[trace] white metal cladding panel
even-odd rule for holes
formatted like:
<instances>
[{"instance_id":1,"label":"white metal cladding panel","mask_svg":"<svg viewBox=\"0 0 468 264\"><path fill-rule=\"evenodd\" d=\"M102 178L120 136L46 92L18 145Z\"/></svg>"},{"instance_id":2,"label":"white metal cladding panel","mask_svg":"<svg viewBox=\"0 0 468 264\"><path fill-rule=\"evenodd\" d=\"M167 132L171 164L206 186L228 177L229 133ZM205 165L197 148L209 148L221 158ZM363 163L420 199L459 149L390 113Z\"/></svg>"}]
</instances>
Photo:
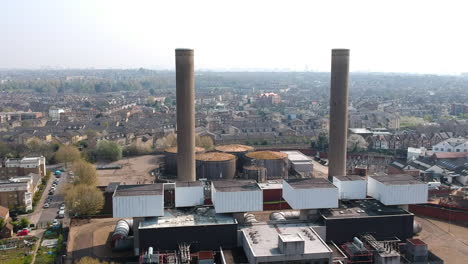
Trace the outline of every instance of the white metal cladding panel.
<instances>
[{"instance_id":1,"label":"white metal cladding panel","mask_svg":"<svg viewBox=\"0 0 468 264\"><path fill-rule=\"evenodd\" d=\"M376 199L379 199L378 190L378 184L381 184L375 180L371 177L368 177L367 180L367 194L372 197Z\"/></svg>"},{"instance_id":2,"label":"white metal cladding panel","mask_svg":"<svg viewBox=\"0 0 468 264\"><path fill-rule=\"evenodd\" d=\"M178 207L188 207L192 206L203 205L204 203L204 190L203 186L192 186L190 187L176 187L175 190L175 206Z\"/></svg>"},{"instance_id":3,"label":"white metal cladding panel","mask_svg":"<svg viewBox=\"0 0 468 264\"><path fill-rule=\"evenodd\" d=\"M380 187L380 200L383 204L388 205L397 205L414 204L427 203L428 197L428 188L427 184L409 184L405 185L385 185Z\"/></svg>"},{"instance_id":4,"label":"white metal cladding panel","mask_svg":"<svg viewBox=\"0 0 468 264\"><path fill-rule=\"evenodd\" d=\"M263 195L261 190L251 191L227 192L217 192L214 188L213 193L213 202L215 209L216 213L227 213L240 212L259 211L263 211Z\"/></svg>"},{"instance_id":5,"label":"white metal cladding panel","mask_svg":"<svg viewBox=\"0 0 468 264\"><path fill-rule=\"evenodd\" d=\"M283 197L293 209L309 209L330 208L334 208L338 207L338 188L325 188L303 189L294 189L285 181L283 181Z\"/></svg>"},{"instance_id":6,"label":"white metal cladding panel","mask_svg":"<svg viewBox=\"0 0 468 264\"><path fill-rule=\"evenodd\" d=\"M163 195L144 195L140 196L113 196L113 217L143 217L160 216L164 215Z\"/></svg>"},{"instance_id":7,"label":"white metal cladding panel","mask_svg":"<svg viewBox=\"0 0 468 264\"><path fill-rule=\"evenodd\" d=\"M365 199L366 197L367 185L365 180L357 181L343 181L337 180L339 183L338 187L339 191L339 195L340 199ZM335 180L334 178L334 182L335 184Z\"/></svg>"}]
</instances>

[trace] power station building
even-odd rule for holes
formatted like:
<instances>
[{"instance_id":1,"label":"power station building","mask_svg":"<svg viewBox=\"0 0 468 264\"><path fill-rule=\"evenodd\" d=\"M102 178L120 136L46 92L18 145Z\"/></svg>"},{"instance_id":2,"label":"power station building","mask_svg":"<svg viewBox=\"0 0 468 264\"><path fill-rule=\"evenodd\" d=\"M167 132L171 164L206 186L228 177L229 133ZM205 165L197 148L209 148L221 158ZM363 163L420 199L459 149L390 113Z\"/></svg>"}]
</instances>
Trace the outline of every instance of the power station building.
<instances>
[{"instance_id":1,"label":"power station building","mask_svg":"<svg viewBox=\"0 0 468 264\"><path fill-rule=\"evenodd\" d=\"M177 122L178 141L177 162L177 180L173 182L142 185L118 185L113 194L113 217L134 218L119 223L133 227L133 248L135 254L151 259L155 249L162 258L167 254L162 252L180 250L179 257L189 259L192 251L222 251L226 249L242 248L248 263L307 263L328 264L333 263L335 251L329 245L335 243L346 243L363 234L371 235L377 239L392 237L405 240L413 236L414 215L403 209L406 204L425 203L427 199L427 185L407 175L387 176L371 176L366 179L345 175L349 50L332 50L330 149L329 180L321 178L288 179L289 164L294 170L305 173L313 169L310 160L296 152L252 151L253 149L235 146L217 148L218 152L196 154L194 135L194 85L193 50L176 50ZM256 219L256 214L264 210L266 202L284 203L293 210L270 213L270 220L261 222ZM235 173L241 167L259 171L250 176L256 180L234 179ZM174 203L165 207L165 195L174 194ZM274 183L268 184L268 179L276 179ZM368 194L376 199L366 199ZM266 182L256 183L259 178ZM414 192L410 196L404 192ZM118 240L124 236L115 236Z\"/></svg>"}]
</instances>

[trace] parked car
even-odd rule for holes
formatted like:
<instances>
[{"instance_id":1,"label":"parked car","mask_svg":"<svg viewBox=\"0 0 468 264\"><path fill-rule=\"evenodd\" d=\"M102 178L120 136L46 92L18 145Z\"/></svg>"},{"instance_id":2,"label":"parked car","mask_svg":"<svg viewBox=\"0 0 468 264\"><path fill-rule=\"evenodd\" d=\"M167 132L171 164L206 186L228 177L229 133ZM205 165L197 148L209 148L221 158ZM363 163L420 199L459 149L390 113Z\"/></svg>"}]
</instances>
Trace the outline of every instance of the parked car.
<instances>
[{"instance_id":1,"label":"parked car","mask_svg":"<svg viewBox=\"0 0 468 264\"><path fill-rule=\"evenodd\" d=\"M50 190L48 194L49 195L53 195L54 193L54 191Z\"/></svg>"},{"instance_id":2,"label":"parked car","mask_svg":"<svg viewBox=\"0 0 468 264\"><path fill-rule=\"evenodd\" d=\"M60 225L60 223L58 219L54 219L52 223L52 226L56 226Z\"/></svg>"},{"instance_id":3,"label":"parked car","mask_svg":"<svg viewBox=\"0 0 468 264\"><path fill-rule=\"evenodd\" d=\"M26 228L25 228L21 230L20 229L17 233L17 236L24 236L28 235L30 231Z\"/></svg>"},{"instance_id":4,"label":"parked car","mask_svg":"<svg viewBox=\"0 0 468 264\"><path fill-rule=\"evenodd\" d=\"M60 183L59 182L59 179L55 179L53 183L56 184Z\"/></svg>"},{"instance_id":5,"label":"parked car","mask_svg":"<svg viewBox=\"0 0 468 264\"><path fill-rule=\"evenodd\" d=\"M65 204L62 204L59 209L60 210L65 210Z\"/></svg>"},{"instance_id":6,"label":"parked car","mask_svg":"<svg viewBox=\"0 0 468 264\"><path fill-rule=\"evenodd\" d=\"M50 206L50 205L47 201L45 204L44 202L43 208L49 208Z\"/></svg>"},{"instance_id":7,"label":"parked car","mask_svg":"<svg viewBox=\"0 0 468 264\"><path fill-rule=\"evenodd\" d=\"M64 218L65 214L65 211L63 210L59 210L58 214L58 218Z\"/></svg>"}]
</instances>

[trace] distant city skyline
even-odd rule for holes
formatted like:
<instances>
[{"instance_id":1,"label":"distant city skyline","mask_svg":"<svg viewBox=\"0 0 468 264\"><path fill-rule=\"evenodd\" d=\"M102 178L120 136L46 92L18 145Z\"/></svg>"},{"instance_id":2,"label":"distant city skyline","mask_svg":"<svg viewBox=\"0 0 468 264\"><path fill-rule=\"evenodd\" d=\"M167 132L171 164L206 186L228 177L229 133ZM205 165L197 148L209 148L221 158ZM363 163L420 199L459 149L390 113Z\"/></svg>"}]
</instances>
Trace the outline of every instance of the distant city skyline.
<instances>
[{"instance_id":1,"label":"distant city skyline","mask_svg":"<svg viewBox=\"0 0 468 264\"><path fill-rule=\"evenodd\" d=\"M36 1L3 1L0 5L0 32L3 41L0 51L0 69L83 68L123 68L174 69L174 49L180 47L195 48L195 65L198 70L254 70L329 71L331 48L349 48L351 52L351 72L384 72L454 74L468 71L468 37L463 33L468 22L464 12L468 6L462 1L359 1L167 1L56 1L52 0Z\"/></svg>"}]
</instances>

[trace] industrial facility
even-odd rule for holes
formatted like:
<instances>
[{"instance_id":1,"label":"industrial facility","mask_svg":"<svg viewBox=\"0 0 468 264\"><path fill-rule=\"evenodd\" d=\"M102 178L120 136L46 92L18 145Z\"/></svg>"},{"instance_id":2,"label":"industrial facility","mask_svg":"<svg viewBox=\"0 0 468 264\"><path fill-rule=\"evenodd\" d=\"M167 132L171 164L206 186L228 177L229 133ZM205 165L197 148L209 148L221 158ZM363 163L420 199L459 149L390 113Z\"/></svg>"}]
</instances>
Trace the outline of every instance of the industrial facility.
<instances>
[{"instance_id":1,"label":"industrial facility","mask_svg":"<svg viewBox=\"0 0 468 264\"><path fill-rule=\"evenodd\" d=\"M427 185L409 175L378 175L366 177L345 175L349 50L332 50L330 149L330 159L329 178L312 178L313 164L310 158L297 151L255 151L251 147L239 145L217 146L215 152L200 153L194 146L194 50L176 50L177 119L178 151L166 151L166 164L178 170L176 180L144 185L120 185L115 188L112 198L113 208L113 217L121 218L112 237L112 244L115 249L130 248L142 263L328 263L398 263L405 258L415 262L420 260L437 259L423 244L412 237L419 231L415 226L414 215L406 210L407 204L426 203L428 196ZM176 158L170 156L176 152Z\"/></svg>"}]
</instances>

